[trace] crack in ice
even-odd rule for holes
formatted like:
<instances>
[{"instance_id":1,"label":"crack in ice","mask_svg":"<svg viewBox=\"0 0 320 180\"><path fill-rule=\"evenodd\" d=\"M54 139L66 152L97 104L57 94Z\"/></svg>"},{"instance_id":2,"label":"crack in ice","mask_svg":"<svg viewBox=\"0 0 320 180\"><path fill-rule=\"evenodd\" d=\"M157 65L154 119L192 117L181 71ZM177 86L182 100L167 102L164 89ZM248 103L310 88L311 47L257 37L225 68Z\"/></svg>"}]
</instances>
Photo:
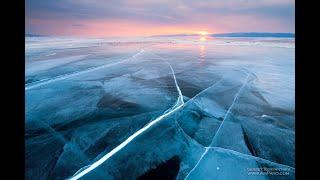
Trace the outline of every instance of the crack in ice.
<instances>
[{"instance_id":1,"label":"crack in ice","mask_svg":"<svg viewBox=\"0 0 320 180\"><path fill-rule=\"evenodd\" d=\"M178 131L180 131L184 137L195 144L199 146L204 147L204 146L195 140L195 139L188 135L180 125L178 121L175 119L175 124L177 127Z\"/></svg>"},{"instance_id":2,"label":"crack in ice","mask_svg":"<svg viewBox=\"0 0 320 180\"><path fill-rule=\"evenodd\" d=\"M214 142L215 138L220 131L220 130L229 114L236 101L237 100L239 95L242 91L245 86L247 85L248 79L250 75L249 73L246 78L245 82L241 87L235 96L232 103L228 109L228 110L225 115L223 120L220 125L217 131L212 140L211 145ZM206 150L205 151L201 156L197 163L196 164L189 172L185 178L184 180L186 180L189 176L196 168L205 155L207 154L209 147L205 147Z\"/></svg>"},{"instance_id":3,"label":"crack in ice","mask_svg":"<svg viewBox=\"0 0 320 180\"><path fill-rule=\"evenodd\" d=\"M235 103L243 89L247 84L249 76L251 75L249 73L246 78L245 82L241 87L235 96L235 97L231 105L225 115L223 120L220 125L215 135L212 140L211 144L215 142L214 141L219 133L220 133L221 130L223 125L225 124L223 123L227 120L226 119L230 113Z\"/></svg>"},{"instance_id":4,"label":"crack in ice","mask_svg":"<svg viewBox=\"0 0 320 180\"><path fill-rule=\"evenodd\" d=\"M159 57L159 58L167 64L168 64L170 68L174 79L175 85L179 94L178 100L176 105L174 107L178 105L178 104L180 101L183 105L184 103L183 96L179 86L178 85L176 78L175 73L170 63L161 56L152 52L149 52L149 53Z\"/></svg>"},{"instance_id":5,"label":"crack in ice","mask_svg":"<svg viewBox=\"0 0 320 180\"><path fill-rule=\"evenodd\" d=\"M224 79L222 77L220 80L203 90L190 99L185 103L184 102L184 107L182 109L185 107L197 97L199 96L208 90L214 87ZM180 125L178 121L175 118L175 124L176 124L178 128L187 139L189 139L196 144L202 147L205 147L201 144L196 140L187 134L184 130Z\"/></svg>"},{"instance_id":6,"label":"crack in ice","mask_svg":"<svg viewBox=\"0 0 320 180\"><path fill-rule=\"evenodd\" d=\"M260 157L254 156L247 154L242 153L234 150L220 147L213 146L215 147L207 147L208 151L210 149L220 149L224 151L228 151L234 154L235 154L248 157L254 159L263 160L261 161L266 161L266 162L275 164L279 166L285 166L289 168L295 169L295 168L288 165L283 164L271 161Z\"/></svg>"},{"instance_id":7,"label":"crack in ice","mask_svg":"<svg viewBox=\"0 0 320 180\"><path fill-rule=\"evenodd\" d=\"M192 172L193 172L203 158L205 156L209 149L208 147L205 147L205 151L204 152L199 159L196 164L187 175L185 179L186 180L189 176L191 173Z\"/></svg>"},{"instance_id":8,"label":"crack in ice","mask_svg":"<svg viewBox=\"0 0 320 180\"><path fill-rule=\"evenodd\" d=\"M70 178L70 180L76 180L80 178L96 168L115 154L128 144L134 139L152 126L166 117L170 115L182 107L185 104L182 104L180 105L169 112L160 116L154 120L152 121L144 127L133 134L123 142L115 148L101 158L99 160L88 166L88 168L87 168Z\"/></svg>"},{"instance_id":9,"label":"crack in ice","mask_svg":"<svg viewBox=\"0 0 320 180\"><path fill-rule=\"evenodd\" d=\"M139 52L128 58L122 61L113 63L100 66L96 67L89 68L85 70L61 75L51 78L49 78L37 81L38 82L33 82L36 84L30 85L25 87L25 90L30 90L40 86L46 85L54 82L64 80L73 77L98 70L116 65L130 60L133 58L135 58L143 52L144 52L144 49L141 49Z\"/></svg>"},{"instance_id":10,"label":"crack in ice","mask_svg":"<svg viewBox=\"0 0 320 180\"><path fill-rule=\"evenodd\" d=\"M250 157L248 158L256 159L264 161L275 164L279 166L286 166L284 167L290 168L294 170L295 170L295 168L290 166L278 163L262 158L253 156L246 154L240 153L240 152L229 149L218 147L205 147L205 151L201 156L194 167L193 168L188 174L185 179L187 179L191 173L192 172L194 171L197 166L198 166L200 162L204 157L209 150L211 149L215 150L213 149L220 149L224 151L228 151L234 154L237 154L243 156Z\"/></svg>"},{"instance_id":11,"label":"crack in ice","mask_svg":"<svg viewBox=\"0 0 320 180\"><path fill-rule=\"evenodd\" d=\"M93 170L99 166L119 151L127 145L138 136L155 124L167 117L169 116L176 111L184 106L183 96L179 86L178 85L175 75L174 71L171 65L167 62L172 72L173 78L174 76L174 81L179 95L178 99L176 103L172 108L168 109L165 113L149 123L145 126L130 136L124 141L115 148L98 160L92 164L84 167L80 169L70 178L68 179L72 180L76 180L82 177Z\"/></svg>"}]
</instances>

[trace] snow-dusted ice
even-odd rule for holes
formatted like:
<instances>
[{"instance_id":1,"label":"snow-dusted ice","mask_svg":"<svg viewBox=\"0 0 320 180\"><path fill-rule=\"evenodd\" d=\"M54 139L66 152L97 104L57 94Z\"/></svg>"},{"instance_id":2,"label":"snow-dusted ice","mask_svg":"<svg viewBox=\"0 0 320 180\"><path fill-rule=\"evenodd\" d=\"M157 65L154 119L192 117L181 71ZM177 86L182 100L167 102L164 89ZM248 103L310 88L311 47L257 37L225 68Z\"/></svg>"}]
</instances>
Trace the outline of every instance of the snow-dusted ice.
<instances>
[{"instance_id":1,"label":"snow-dusted ice","mask_svg":"<svg viewBox=\"0 0 320 180\"><path fill-rule=\"evenodd\" d=\"M210 38L206 41L199 41L199 37L171 38L162 37L121 39L86 39L47 37L26 37L26 72L25 76L26 112L26 129L25 133L26 149L26 179L152 179L157 178L165 179L294 179L295 171L295 101L294 97L295 93L295 44L294 39L276 38Z\"/></svg>"}]
</instances>

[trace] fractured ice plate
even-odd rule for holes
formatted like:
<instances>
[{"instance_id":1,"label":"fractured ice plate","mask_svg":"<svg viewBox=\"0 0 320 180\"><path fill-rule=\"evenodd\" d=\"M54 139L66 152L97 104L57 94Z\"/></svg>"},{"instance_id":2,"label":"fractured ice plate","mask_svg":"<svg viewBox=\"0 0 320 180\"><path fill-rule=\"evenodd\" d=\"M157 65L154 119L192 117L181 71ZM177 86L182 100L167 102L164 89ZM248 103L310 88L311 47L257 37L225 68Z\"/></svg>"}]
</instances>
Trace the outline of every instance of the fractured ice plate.
<instances>
[{"instance_id":1,"label":"fractured ice plate","mask_svg":"<svg viewBox=\"0 0 320 180\"><path fill-rule=\"evenodd\" d=\"M129 42L103 39L70 39L33 37L26 40L26 60L25 99L26 127L25 131L26 153L26 179L156 179L294 179L295 163L295 155L294 63L294 46L281 40L245 39L228 39L228 43L221 39L201 43L188 40L175 40L175 44L165 39L158 38L139 40ZM282 175L269 174L281 171Z\"/></svg>"}]
</instances>

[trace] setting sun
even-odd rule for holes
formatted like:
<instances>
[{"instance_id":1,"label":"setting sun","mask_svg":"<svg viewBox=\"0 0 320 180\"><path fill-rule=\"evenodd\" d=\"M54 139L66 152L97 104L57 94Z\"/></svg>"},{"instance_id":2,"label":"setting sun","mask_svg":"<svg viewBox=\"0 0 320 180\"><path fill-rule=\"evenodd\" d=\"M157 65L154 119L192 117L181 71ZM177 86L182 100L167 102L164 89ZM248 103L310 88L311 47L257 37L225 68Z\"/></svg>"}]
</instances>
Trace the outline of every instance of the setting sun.
<instances>
[{"instance_id":1,"label":"setting sun","mask_svg":"<svg viewBox=\"0 0 320 180\"><path fill-rule=\"evenodd\" d=\"M199 31L198 34L203 35L208 35L209 33L205 31Z\"/></svg>"}]
</instances>

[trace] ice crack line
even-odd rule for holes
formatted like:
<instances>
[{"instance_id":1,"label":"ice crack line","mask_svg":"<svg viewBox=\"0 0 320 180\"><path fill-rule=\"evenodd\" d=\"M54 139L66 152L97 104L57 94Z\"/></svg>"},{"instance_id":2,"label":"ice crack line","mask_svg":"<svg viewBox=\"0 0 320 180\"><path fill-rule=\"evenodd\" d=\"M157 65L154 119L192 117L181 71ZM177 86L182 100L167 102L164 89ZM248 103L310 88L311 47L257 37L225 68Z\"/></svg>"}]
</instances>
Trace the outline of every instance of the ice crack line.
<instances>
[{"instance_id":1,"label":"ice crack line","mask_svg":"<svg viewBox=\"0 0 320 180\"><path fill-rule=\"evenodd\" d=\"M172 72L173 77L174 79L175 85L179 94L179 98L177 104L179 101L179 99L181 103L184 104L183 96L179 86L176 79L175 73L170 63L168 61L167 63L169 66Z\"/></svg>"},{"instance_id":2,"label":"ice crack line","mask_svg":"<svg viewBox=\"0 0 320 180\"><path fill-rule=\"evenodd\" d=\"M228 110L225 115L222 122L217 131L211 143L212 144L214 142L215 138L220 131L220 130L229 114L235 103L238 98L239 94L242 92L243 88L247 85L248 79L250 75L249 73L246 78L245 82L241 87L235 96L232 103L228 109ZM205 155L207 154L209 147L205 147L206 150L205 151L201 156L197 163L196 164L187 175L185 179L183 180L186 180L189 176L196 168Z\"/></svg>"},{"instance_id":3,"label":"ice crack line","mask_svg":"<svg viewBox=\"0 0 320 180\"><path fill-rule=\"evenodd\" d=\"M212 149L215 150L219 150L231 152L231 153L236 154L240 156L247 157L254 159L263 161L274 164L280 166L284 166L288 168L290 168L294 170L295 168L288 165L282 164L275 162L259 157L254 156L247 154L241 153L237 151L230 149L219 147L207 147L208 150Z\"/></svg>"},{"instance_id":4,"label":"ice crack line","mask_svg":"<svg viewBox=\"0 0 320 180\"><path fill-rule=\"evenodd\" d=\"M186 180L189 176L191 173L192 172L193 172L203 158L205 156L209 149L208 147L205 147L205 151L204 152L199 159L196 164L193 168L187 175L185 179Z\"/></svg>"},{"instance_id":5,"label":"ice crack line","mask_svg":"<svg viewBox=\"0 0 320 180\"><path fill-rule=\"evenodd\" d=\"M86 69L86 70L75 72L67 74L61 75L55 77L42 80L41 80L36 83L32 85L26 86L25 89L26 91L29 90L33 89L37 87L52 83L58 81L59 81L73 77L98 70L116 65L124 62L136 57L137 56L144 52L144 51L142 48L139 52L128 58L122 61L113 63L100 66Z\"/></svg>"},{"instance_id":6,"label":"ice crack line","mask_svg":"<svg viewBox=\"0 0 320 180\"><path fill-rule=\"evenodd\" d=\"M169 65L172 72L177 90L179 94L179 96L177 102L173 107L168 110L171 110L167 112L152 121L141 129L136 132L115 148L98 160L92 164L80 169L70 178L68 179L72 180L76 180L82 177L93 170L99 166L119 151L127 145L138 136L155 124L164 119L164 118L169 116L176 111L183 107L184 103L182 94L179 86L176 79L174 71L170 64L167 62ZM80 170L83 169L82 171Z\"/></svg>"},{"instance_id":7,"label":"ice crack line","mask_svg":"<svg viewBox=\"0 0 320 180\"><path fill-rule=\"evenodd\" d=\"M105 155L100 159L87 167L87 168L80 172L75 174L74 176L69 179L72 180L76 180L80 178L96 168L115 154L127 145L134 139L142 133L148 129L152 126L166 117L170 115L182 107L185 104L181 104L175 108L167 113L160 116L148 124L144 127L133 134L127 139L115 148Z\"/></svg>"},{"instance_id":8,"label":"ice crack line","mask_svg":"<svg viewBox=\"0 0 320 180\"><path fill-rule=\"evenodd\" d=\"M176 88L179 94L179 97L176 105L178 105L179 101L180 102L183 104L184 104L183 96L179 86L177 82L174 70L169 62L159 55L151 52L149 52L149 53L154 55L158 57L167 64L168 64L171 70L174 80Z\"/></svg>"},{"instance_id":9,"label":"ice crack line","mask_svg":"<svg viewBox=\"0 0 320 180\"><path fill-rule=\"evenodd\" d=\"M223 76L221 79L210 86L203 90L199 93L197 94L186 102L185 104L184 102L184 107L185 107L196 98L207 91L208 90L214 87L218 84L223 80ZM188 135L180 125L178 121L176 119L175 122L178 128L184 135L187 139L189 139L195 143L203 147L205 147L199 143L194 139Z\"/></svg>"},{"instance_id":10,"label":"ice crack line","mask_svg":"<svg viewBox=\"0 0 320 180\"><path fill-rule=\"evenodd\" d=\"M245 82L241 87L235 96L235 98L234 98L232 103L224 117L224 118L215 135L212 140L211 145L214 142L217 136L220 132L225 121L229 114L230 114L231 110L233 107L239 96L243 90L243 88L247 85L248 79L250 75L249 73L246 78Z\"/></svg>"}]
</instances>

